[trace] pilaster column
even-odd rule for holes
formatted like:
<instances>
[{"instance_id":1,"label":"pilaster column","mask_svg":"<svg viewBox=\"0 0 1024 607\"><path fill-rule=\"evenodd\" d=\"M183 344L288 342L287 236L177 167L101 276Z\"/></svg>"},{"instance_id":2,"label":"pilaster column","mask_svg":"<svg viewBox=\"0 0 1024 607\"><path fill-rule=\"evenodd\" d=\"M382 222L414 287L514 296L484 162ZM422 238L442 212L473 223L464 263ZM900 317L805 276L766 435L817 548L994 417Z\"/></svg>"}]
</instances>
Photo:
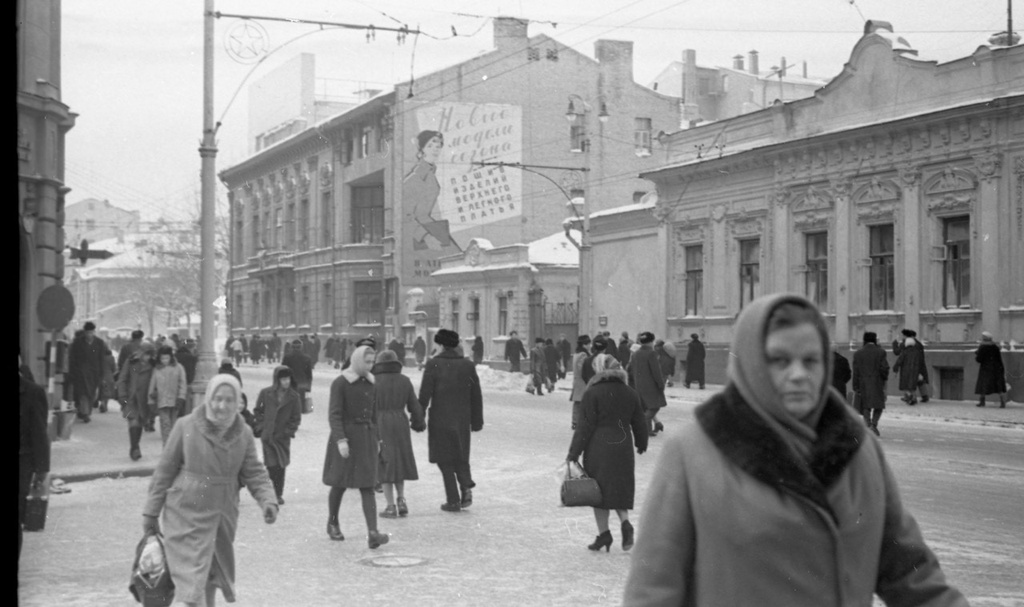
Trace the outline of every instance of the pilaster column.
<instances>
[{"instance_id":1,"label":"pilaster column","mask_svg":"<svg viewBox=\"0 0 1024 607\"><path fill-rule=\"evenodd\" d=\"M792 271L789 252L790 214L788 206L789 198L789 190L778 185L775 190L769 195L769 204L772 211L771 223L764 228L774 232L773 246L772 250L767 250L767 238L762 238L762 249L766 260L771 260L771 282L763 286L762 293L792 291L789 284L792 276Z\"/></svg>"},{"instance_id":2,"label":"pilaster column","mask_svg":"<svg viewBox=\"0 0 1024 607\"><path fill-rule=\"evenodd\" d=\"M927 270L922 264L921 234L922 230L921 222L920 171L918 167L906 165L899 168L899 184L902 189L903 228L902 242L903 268L898 281L902 283L903 295L901 305L904 316L904 326L920 332L921 274Z\"/></svg>"},{"instance_id":3,"label":"pilaster column","mask_svg":"<svg viewBox=\"0 0 1024 607\"><path fill-rule=\"evenodd\" d=\"M850 331L849 317L851 299L851 269L853 261L851 257L851 227L854 223L850 208L850 194L852 185L849 179L838 177L831 180L832 195L834 200L833 247L834 274L832 288L835 317L835 334L832 339L838 343L846 343L854 341Z\"/></svg>"},{"instance_id":4,"label":"pilaster column","mask_svg":"<svg viewBox=\"0 0 1024 607\"><path fill-rule=\"evenodd\" d=\"M1003 155L998 151L988 150L974 157L976 170L979 180L979 195L976 210L976 231L972 236L975 254L980 258L978 265L982 271L976 285L980 283L980 308L982 312L981 330L998 331L999 321L1000 279L1008 274L1002 271L999 255L1001 205L999 196L1002 161ZM971 335L968 339L974 339L978 335Z\"/></svg>"}]
</instances>

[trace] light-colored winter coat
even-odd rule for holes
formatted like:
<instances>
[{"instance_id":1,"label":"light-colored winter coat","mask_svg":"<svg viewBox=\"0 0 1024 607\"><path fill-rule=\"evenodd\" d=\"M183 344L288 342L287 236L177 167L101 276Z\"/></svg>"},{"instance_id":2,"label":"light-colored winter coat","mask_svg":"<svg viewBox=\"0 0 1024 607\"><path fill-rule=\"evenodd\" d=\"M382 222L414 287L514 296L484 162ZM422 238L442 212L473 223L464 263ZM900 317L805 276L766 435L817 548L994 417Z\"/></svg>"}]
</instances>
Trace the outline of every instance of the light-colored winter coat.
<instances>
[{"instance_id":1,"label":"light-colored winter coat","mask_svg":"<svg viewBox=\"0 0 1024 607\"><path fill-rule=\"evenodd\" d=\"M150 405L154 405L158 408L176 408L177 399L186 399L188 386L183 365L173 362L167 365L157 364L154 368L150 379L148 401Z\"/></svg>"}]
</instances>

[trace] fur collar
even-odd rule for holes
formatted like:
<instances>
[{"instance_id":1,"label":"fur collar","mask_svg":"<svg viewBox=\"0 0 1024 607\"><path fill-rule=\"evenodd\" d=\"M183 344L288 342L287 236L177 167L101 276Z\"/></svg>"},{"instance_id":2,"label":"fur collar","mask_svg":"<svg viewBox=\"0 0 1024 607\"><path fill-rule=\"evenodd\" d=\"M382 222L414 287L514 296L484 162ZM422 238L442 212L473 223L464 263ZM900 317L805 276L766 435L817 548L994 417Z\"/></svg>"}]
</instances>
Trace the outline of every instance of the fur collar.
<instances>
[{"instance_id":1,"label":"fur collar","mask_svg":"<svg viewBox=\"0 0 1024 607\"><path fill-rule=\"evenodd\" d=\"M621 369L607 369L596 374L588 382L587 387L593 386L594 384L602 382L617 381L624 384L627 383L628 377L627 373Z\"/></svg>"},{"instance_id":2,"label":"fur collar","mask_svg":"<svg viewBox=\"0 0 1024 607\"><path fill-rule=\"evenodd\" d=\"M348 382L348 383L352 384L359 380L361 376L355 373L351 366L341 372L341 376L345 378ZM368 372L364 377L367 380L372 384L374 383L374 378L373 374Z\"/></svg>"},{"instance_id":3,"label":"fur collar","mask_svg":"<svg viewBox=\"0 0 1024 607\"><path fill-rule=\"evenodd\" d=\"M204 404L195 408L191 414L194 419L194 423L197 430L212 442L216 444L228 447L238 440L242 436L242 432L245 424L241 414L237 414L231 425L224 432L219 432L217 427L206 417L206 406Z\"/></svg>"},{"instance_id":4,"label":"fur collar","mask_svg":"<svg viewBox=\"0 0 1024 607\"><path fill-rule=\"evenodd\" d=\"M831 395L825 403L817 428L818 440L813 444L810 463L801 461L742 398L734 386L730 386L696 409L695 414L700 425L721 453L741 469L765 484L790 491L807 499L829 513L835 522L836 518L826 498L826 491L841 475L864 441L864 427L856 422L846 410L847 406Z\"/></svg>"},{"instance_id":5,"label":"fur collar","mask_svg":"<svg viewBox=\"0 0 1024 607\"><path fill-rule=\"evenodd\" d=\"M456 352L454 348L450 349L446 347L443 351L435 355L433 358L451 358L456 359L465 358L462 356L460 356L458 352Z\"/></svg>"},{"instance_id":6,"label":"fur collar","mask_svg":"<svg viewBox=\"0 0 1024 607\"><path fill-rule=\"evenodd\" d=\"M371 374L388 374L401 373L402 369L402 364L397 361L389 361L385 362L375 363Z\"/></svg>"}]
</instances>

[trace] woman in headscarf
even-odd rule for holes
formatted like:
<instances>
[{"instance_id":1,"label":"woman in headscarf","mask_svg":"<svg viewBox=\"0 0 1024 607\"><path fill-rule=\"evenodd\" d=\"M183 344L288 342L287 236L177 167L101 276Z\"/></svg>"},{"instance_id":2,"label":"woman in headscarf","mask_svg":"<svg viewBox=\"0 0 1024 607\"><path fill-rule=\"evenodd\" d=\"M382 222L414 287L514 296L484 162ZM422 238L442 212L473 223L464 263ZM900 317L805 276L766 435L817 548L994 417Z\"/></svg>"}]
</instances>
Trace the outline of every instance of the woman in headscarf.
<instances>
[{"instance_id":1,"label":"woman in headscarf","mask_svg":"<svg viewBox=\"0 0 1024 607\"><path fill-rule=\"evenodd\" d=\"M695 410L696 424L687 424L665 444L646 494L643 521L626 586L624 604L701 606L771 604L799 607L871 604L874 593L889 605L967 606L965 598L947 583L936 558L926 544L916 523L904 506L879 442L830 386L829 336L822 316L810 302L796 295L774 294L757 299L744 308L735 325L725 388Z\"/></svg>"},{"instance_id":2,"label":"woman in headscarf","mask_svg":"<svg viewBox=\"0 0 1024 607\"><path fill-rule=\"evenodd\" d=\"M280 364L274 369L272 385L263 389L259 394L253 412L254 432L260 437L263 451L263 460L275 489L279 505L284 504L283 494L285 479L285 471L290 462L290 443L301 423L302 413L299 394L292 387L292 370Z\"/></svg>"},{"instance_id":3,"label":"woman in headscarf","mask_svg":"<svg viewBox=\"0 0 1024 607\"><path fill-rule=\"evenodd\" d=\"M161 440L166 444L170 432L177 420L179 411L183 410L186 399L188 386L184 369L182 365L177 364L172 347L164 345L157 350L157 361L150 380L149 393L149 401L150 411L156 410L160 422Z\"/></svg>"},{"instance_id":4,"label":"woman in headscarf","mask_svg":"<svg viewBox=\"0 0 1024 607\"><path fill-rule=\"evenodd\" d=\"M227 374L218 374L209 381L202 404L174 425L152 478L143 515L143 528L148 534L163 531L166 562L175 586L175 599L191 606L214 606L216 589L220 588L226 602L234 602L235 566L233 544L237 526L240 483L245 485L261 507L266 524L276 521L278 505L270 479L257 454L253 434L238 414L241 388L236 379ZM157 520L163 513L162 526Z\"/></svg>"},{"instance_id":5,"label":"woman in headscarf","mask_svg":"<svg viewBox=\"0 0 1024 607\"><path fill-rule=\"evenodd\" d=\"M411 440L410 427L417 432L423 432L426 428L423 411L417 399L415 390L409 378L402 373L402 364L394 351L384 350L377 354L372 373L374 377L376 412L381 441L381 459L378 480L382 485L387 505L381 516L386 519L409 515L404 489L406 480L418 480L418 471ZM394 497L397 490L397 503Z\"/></svg>"},{"instance_id":6,"label":"woman in headscarf","mask_svg":"<svg viewBox=\"0 0 1024 607\"><path fill-rule=\"evenodd\" d=\"M613 539L609 526L610 510L615 510L619 518L622 537L622 550L629 551L634 542L633 528L627 512L634 507L635 475L634 445L638 454L644 453L648 445L647 426L639 395L626 384L627 378L620 362L609 354L597 354L593 360L595 372L583 394L581 419L574 433L566 462L577 462L582 453L584 459L582 467L590 477L596 480L601 490L602 505L593 509L599 534L588 548L593 551L610 550Z\"/></svg>"},{"instance_id":7,"label":"woman in headscarf","mask_svg":"<svg viewBox=\"0 0 1024 607\"><path fill-rule=\"evenodd\" d=\"M323 473L323 483L331 487L329 494L329 516L326 533L333 540L344 540L338 518L340 507L345 490L349 488L359 489L368 535L368 546L373 549L389 542L389 535L378 532L376 502L374 488L377 483L380 440L376 418L374 375L370 372L374 362L375 351L371 346L363 345L356 348L350 359L351 364L332 382L328 415L331 432L328 442Z\"/></svg>"}]
</instances>

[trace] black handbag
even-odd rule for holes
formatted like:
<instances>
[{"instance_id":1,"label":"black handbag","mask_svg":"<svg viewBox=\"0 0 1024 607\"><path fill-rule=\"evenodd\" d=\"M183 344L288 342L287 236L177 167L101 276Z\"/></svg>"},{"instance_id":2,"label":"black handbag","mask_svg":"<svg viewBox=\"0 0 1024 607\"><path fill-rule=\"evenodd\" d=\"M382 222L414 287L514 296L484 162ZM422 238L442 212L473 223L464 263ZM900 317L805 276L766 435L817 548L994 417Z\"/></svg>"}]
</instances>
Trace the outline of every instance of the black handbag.
<instances>
[{"instance_id":1,"label":"black handbag","mask_svg":"<svg viewBox=\"0 0 1024 607\"><path fill-rule=\"evenodd\" d=\"M175 589L166 560L166 553L163 558L164 564L162 572L154 577L141 571L139 566L142 554L150 537L155 537L160 545L160 550L164 551L162 535L157 534L153 535L146 533L138 545L136 551L136 555L132 570L131 582L129 588L130 592L143 607L170 607L174 600Z\"/></svg>"},{"instance_id":2,"label":"black handbag","mask_svg":"<svg viewBox=\"0 0 1024 607\"><path fill-rule=\"evenodd\" d=\"M566 476L561 485L561 501L563 506L572 507L584 506L599 507L602 503L602 497L600 488L596 480L587 476L581 467L576 462L567 462ZM577 473L572 473L575 466Z\"/></svg>"},{"instance_id":3,"label":"black handbag","mask_svg":"<svg viewBox=\"0 0 1024 607\"><path fill-rule=\"evenodd\" d=\"M37 496L29 495L26 499L26 507L24 515L23 530L29 532L44 531L48 505L48 496Z\"/></svg>"}]
</instances>

